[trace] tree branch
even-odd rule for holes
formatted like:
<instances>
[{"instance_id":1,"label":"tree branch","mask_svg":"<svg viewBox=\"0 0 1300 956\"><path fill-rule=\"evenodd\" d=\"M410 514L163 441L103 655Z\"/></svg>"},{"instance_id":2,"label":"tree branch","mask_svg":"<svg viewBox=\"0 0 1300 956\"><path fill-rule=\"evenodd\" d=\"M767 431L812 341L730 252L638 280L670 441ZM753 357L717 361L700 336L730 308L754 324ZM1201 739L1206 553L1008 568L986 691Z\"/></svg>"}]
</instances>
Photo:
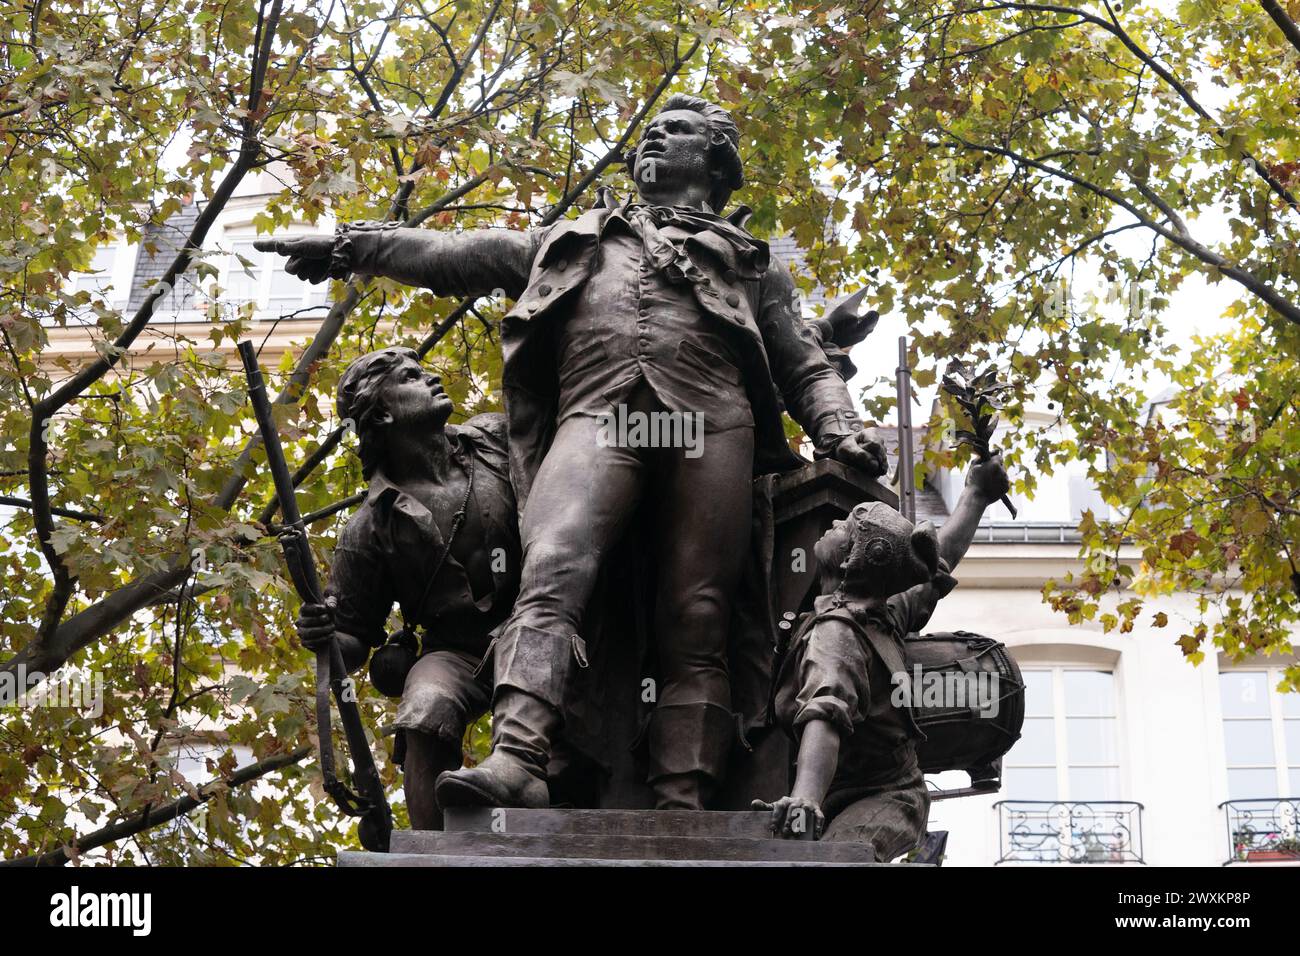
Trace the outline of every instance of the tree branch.
<instances>
[{"instance_id":1,"label":"tree branch","mask_svg":"<svg viewBox=\"0 0 1300 956\"><path fill-rule=\"evenodd\" d=\"M49 510L54 515L75 520L98 523L102 523L108 520L106 516L77 510L51 506ZM33 502L24 498L9 496L0 496L0 505L30 509L34 507Z\"/></svg>"},{"instance_id":2,"label":"tree branch","mask_svg":"<svg viewBox=\"0 0 1300 956\"><path fill-rule=\"evenodd\" d=\"M449 205L472 191L488 179L488 172L483 172L473 177L445 194L424 208L413 214L408 220L406 224L411 227L418 226Z\"/></svg>"},{"instance_id":3,"label":"tree branch","mask_svg":"<svg viewBox=\"0 0 1300 956\"><path fill-rule=\"evenodd\" d=\"M1109 20L1071 6L1055 4L1011 2L1007 1L959 10L948 16L959 16L964 14L1004 10L1051 13L1078 17L1082 21L1099 27L1118 39L1128 50L1166 83L1194 113L1214 126L1220 137L1224 131L1219 120L1197 101L1190 91L1173 72L1164 66L1142 48L1115 19ZM1241 147L1240 157L1247 160L1252 169L1287 206L1300 213L1300 202L1247 148Z\"/></svg>"},{"instance_id":4,"label":"tree branch","mask_svg":"<svg viewBox=\"0 0 1300 956\"><path fill-rule=\"evenodd\" d=\"M54 513L50 502L47 471L48 443L55 415L113 368L150 321L156 304L170 291L175 280L188 269L219 214L257 158L256 124L251 115L243 123L244 132L237 158L198 217L183 246L122 332L95 360L33 405L28 450L28 484L32 499L32 512L39 545L55 580L34 642L42 642L57 627L75 588L75 579L52 544ZM264 23L259 20L262 41L252 65L249 88L250 112L259 103L272 43L284 0L272 0L271 10Z\"/></svg>"},{"instance_id":5,"label":"tree branch","mask_svg":"<svg viewBox=\"0 0 1300 956\"><path fill-rule=\"evenodd\" d=\"M274 771L299 763L312 752L312 747L304 746L289 753L267 758L235 772L227 778L210 781L197 789L197 796L187 795L162 807L150 809L140 815L115 823L73 840L71 844L52 851L12 860L0 861L0 868L59 866L65 865L76 857L103 846L135 835L186 814L211 799L221 789L232 789L257 780Z\"/></svg>"},{"instance_id":6,"label":"tree branch","mask_svg":"<svg viewBox=\"0 0 1300 956\"><path fill-rule=\"evenodd\" d=\"M1060 168L1046 164L1005 147L971 142L944 128L943 132L963 147L1001 156L1070 183L1096 195L1129 212L1147 228L1183 249L1205 264L1213 266L1226 276L1236 281L1291 322L1300 325L1300 308L1284 297L1268 283L1187 235L1156 221L1119 193L1093 183Z\"/></svg>"},{"instance_id":7,"label":"tree branch","mask_svg":"<svg viewBox=\"0 0 1300 956\"><path fill-rule=\"evenodd\" d=\"M1275 0L1260 0L1260 4L1279 28L1287 39L1297 51L1300 51L1300 27L1287 14Z\"/></svg>"}]
</instances>

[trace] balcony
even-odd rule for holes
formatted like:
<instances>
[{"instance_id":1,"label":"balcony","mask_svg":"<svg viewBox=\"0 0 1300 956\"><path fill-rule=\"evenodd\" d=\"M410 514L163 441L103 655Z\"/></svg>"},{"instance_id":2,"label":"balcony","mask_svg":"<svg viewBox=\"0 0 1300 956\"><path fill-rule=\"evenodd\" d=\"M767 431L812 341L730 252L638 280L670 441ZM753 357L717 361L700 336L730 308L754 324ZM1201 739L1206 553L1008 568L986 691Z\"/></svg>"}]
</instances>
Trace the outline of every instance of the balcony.
<instances>
[{"instance_id":1,"label":"balcony","mask_svg":"<svg viewBox=\"0 0 1300 956\"><path fill-rule=\"evenodd\" d=\"M1240 863L1300 863L1300 797L1286 798L1266 798L1230 801L1220 804L1225 813L1231 855L1224 865Z\"/></svg>"},{"instance_id":2,"label":"balcony","mask_svg":"<svg viewBox=\"0 0 1300 956\"><path fill-rule=\"evenodd\" d=\"M1000 852L997 863L1143 864L1142 833L1142 804L1129 801L1000 801L994 805L999 815Z\"/></svg>"}]
</instances>

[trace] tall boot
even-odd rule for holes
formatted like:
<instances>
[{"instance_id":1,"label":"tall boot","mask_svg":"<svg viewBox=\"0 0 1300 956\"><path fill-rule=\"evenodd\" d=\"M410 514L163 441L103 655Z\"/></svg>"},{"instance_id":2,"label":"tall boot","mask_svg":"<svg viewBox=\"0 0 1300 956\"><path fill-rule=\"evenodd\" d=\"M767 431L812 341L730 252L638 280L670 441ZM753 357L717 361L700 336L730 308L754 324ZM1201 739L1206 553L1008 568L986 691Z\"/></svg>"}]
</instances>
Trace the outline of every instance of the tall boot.
<instances>
[{"instance_id":1,"label":"tall boot","mask_svg":"<svg viewBox=\"0 0 1300 956\"><path fill-rule=\"evenodd\" d=\"M575 657L585 664L581 639L516 624L499 638L495 651L496 692L493 704L493 748L491 754L476 767L446 772L439 776L435 792L439 806L490 806L539 808L549 806L546 770L552 743L562 724L562 714Z\"/></svg>"},{"instance_id":2,"label":"tall boot","mask_svg":"<svg viewBox=\"0 0 1300 956\"><path fill-rule=\"evenodd\" d=\"M503 688L498 694L493 709L493 748L488 757L476 767L446 772L439 775L436 786L436 797L440 806L482 806L544 808L549 806L546 767L549 757L549 742L560 727L560 711L526 693L510 688Z\"/></svg>"},{"instance_id":3,"label":"tall boot","mask_svg":"<svg viewBox=\"0 0 1300 956\"><path fill-rule=\"evenodd\" d=\"M651 716L648 739L649 773L648 780L655 795L656 809L706 809L725 773L727 761L736 732L736 723L729 709L713 703L659 704Z\"/></svg>"}]
</instances>

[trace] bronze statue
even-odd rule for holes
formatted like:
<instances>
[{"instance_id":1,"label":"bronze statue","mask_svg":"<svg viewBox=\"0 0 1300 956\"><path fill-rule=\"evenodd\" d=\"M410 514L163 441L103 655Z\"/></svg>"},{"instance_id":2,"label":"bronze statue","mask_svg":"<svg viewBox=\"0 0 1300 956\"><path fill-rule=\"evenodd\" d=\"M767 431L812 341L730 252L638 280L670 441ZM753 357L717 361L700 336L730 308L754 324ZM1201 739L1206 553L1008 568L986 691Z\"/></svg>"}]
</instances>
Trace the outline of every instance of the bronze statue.
<instances>
[{"instance_id":1,"label":"bronze statue","mask_svg":"<svg viewBox=\"0 0 1300 956\"><path fill-rule=\"evenodd\" d=\"M334 633L349 672L362 666L375 648L382 648L371 662L371 677L382 692L401 697L398 717L407 804L412 824L416 829L440 829L442 816L433 787L438 773L461 766L465 728L487 710L491 695L491 668L482 664L494 630L508 618L518 587L519 543L503 416L484 413L460 425L447 424L454 407L437 376L424 369L410 348L388 348L363 356L351 364L338 385L338 413L355 426L363 472L369 483L366 501L344 527L335 550L325 604L304 604L297 624L300 640L311 649ZM385 626L394 603L399 606L405 627L390 642Z\"/></svg>"},{"instance_id":2,"label":"bronze statue","mask_svg":"<svg viewBox=\"0 0 1300 956\"><path fill-rule=\"evenodd\" d=\"M511 481L519 509L523 559L518 598L495 646L493 752L481 766L442 774L436 793L444 805L548 806L547 769L575 669L586 664L583 618L605 558L641 508L651 512L656 579L652 629L663 683L646 734L657 807L704 809L717 787L737 731L728 671L727 635L735 592L750 541L751 478L801 465L785 440L780 415L782 406L804 427L819 457L835 458L877 477L886 470L883 449L867 439L843 381L795 307L795 289L788 269L744 228L748 209L719 214L742 181L738 130L726 111L695 97L676 94L646 128L628 164L641 199L618 204L604 190L596 207L575 219L528 232L486 228L457 234L368 226L342 226L335 237L262 241L258 247L289 256L288 271L313 282L354 273L389 277L446 295L485 295L499 289L518 300L502 322L503 376ZM703 427L701 449L606 441L602 428L612 413L641 422L659 416L690 416Z\"/></svg>"},{"instance_id":3,"label":"bronze statue","mask_svg":"<svg viewBox=\"0 0 1300 956\"><path fill-rule=\"evenodd\" d=\"M790 837L810 832L816 837L872 844L879 860L889 860L917 846L925 832L930 800L916 754L917 727L895 693L896 681L906 676L903 641L926 625L939 601L957 584L950 572L967 552L984 511L1008 491L1009 483L998 452L972 466L958 506L937 534L928 521L916 526L886 504L862 504L828 530L815 547L821 593L793 641L777 684L776 717L798 742L796 778L790 795L770 803L755 801L754 808L772 810L774 832Z\"/></svg>"}]
</instances>

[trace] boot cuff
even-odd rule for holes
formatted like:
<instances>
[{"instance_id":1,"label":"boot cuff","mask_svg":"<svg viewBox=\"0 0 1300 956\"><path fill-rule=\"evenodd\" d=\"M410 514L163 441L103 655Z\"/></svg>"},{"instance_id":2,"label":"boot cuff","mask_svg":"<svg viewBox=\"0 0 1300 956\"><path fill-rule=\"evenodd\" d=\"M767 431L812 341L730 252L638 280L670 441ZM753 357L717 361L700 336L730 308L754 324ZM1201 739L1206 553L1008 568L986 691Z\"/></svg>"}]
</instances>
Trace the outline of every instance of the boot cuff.
<instances>
[{"instance_id":1,"label":"boot cuff","mask_svg":"<svg viewBox=\"0 0 1300 956\"><path fill-rule=\"evenodd\" d=\"M513 625L507 627L497 640L494 652L495 683L499 694L503 687L520 690L549 704L557 710L562 709L567 699L575 662L580 666L586 667L585 645L579 636L547 631L525 625Z\"/></svg>"},{"instance_id":2,"label":"boot cuff","mask_svg":"<svg viewBox=\"0 0 1300 956\"><path fill-rule=\"evenodd\" d=\"M649 780L663 776L690 773L702 773L716 781L723 778L731 749L737 738L737 723L729 708L709 703L658 705L651 715L648 731Z\"/></svg>"}]
</instances>

